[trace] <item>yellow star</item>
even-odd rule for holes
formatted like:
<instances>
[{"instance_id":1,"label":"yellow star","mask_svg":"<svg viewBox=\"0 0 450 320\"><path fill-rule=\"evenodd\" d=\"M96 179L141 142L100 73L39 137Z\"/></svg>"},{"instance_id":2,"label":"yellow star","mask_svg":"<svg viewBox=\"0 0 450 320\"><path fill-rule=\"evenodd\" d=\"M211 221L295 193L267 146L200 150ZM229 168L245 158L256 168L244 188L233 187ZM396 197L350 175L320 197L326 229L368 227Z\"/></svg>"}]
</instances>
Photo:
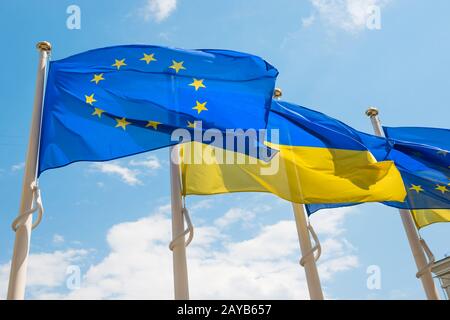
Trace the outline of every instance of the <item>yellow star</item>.
<instances>
[{"instance_id":1,"label":"yellow star","mask_svg":"<svg viewBox=\"0 0 450 320\"><path fill-rule=\"evenodd\" d=\"M86 103L90 105L94 105L92 104L98 100L95 100L94 95L94 94L89 95L91 96L85 95L85 97Z\"/></svg>"},{"instance_id":2,"label":"yellow star","mask_svg":"<svg viewBox=\"0 0 450 320\"><path fill-rule=\"evenodd\" d=\"M208 111L208 109L206 107L207 102L201 103L198 101L196 101L196 106L191 109L197 110L198 114L199 114L203 111Z\"/></svg>"},{"instance_id":3,"label":"yellow star","mask_svg":"<svg viewBox=\"0 0 450 320\"><path fill-rule=\"evenodd\" d=\"M126 130L126 126L132 123L129 122L125 120L127 119L124 118L120 119L117 118L115 119L117 123L115 127L120 127L124 130Z\"/></svg>"},{"instance_id":4,"label":"yellow star","mask_svg":"<svg viewBox=\"0 0 450 320\"><path fill-rule=\"evenodd\" d=\"M441 191L442 194L445 194L446 192L450 192L449 191L446 186L441 185L437 185L436 188L436 190Z\"/></svg>"},{"instance_id":5,"label":"yellow star","mask_svg":"<svg viewBox=\"0 0 450 320\"><path fill-rule=\"evenodd\" d=\"M102 113L106 112L103 110L98 108L94 108L94 113L93 111L92 115L97 115L100 119L102 115Z\"/></svg>"},{"instance_id":6,"label":"yellow star","mask_svg":"<svg viewBox=\"0 0 450 320\"><path fill-rule=\"evenodd\" d=\"M175 70L177 74L181 69L186 70L186 69L183 65L184 61L178 62L174 60L172 60L172 62L173 64L169 67Z\"/></svg>"},{"instance_id":7,"label":"yellow star","mask_svg":"<svg viewBox=\"0 0 450 320\"><path fill-rule=\"evenodd\" d=\"M157 61L158 60L154 58L154 54L152 53L153 54L148 54L144 53L144 57L139 60L144 61L148 64L153 61Z\"/></svg>"},{"instance_id":8,"label":"yellow star","mask_svg":"<svg viewBox=\"0 0 450 320\"><path fill-rule=\"evenodd\" d=\"M415 185L413 183L411 188L409 188L409 190L413 190L417 192L418 193L422 192L425 190L419 185Z\"/></svg>"},{"instance_id":9,"label":"yellow star","mask_svg":"<svg viewBox=\"0 0 450 320\"><path fill-rule=\"evenodd\" d=\"M197 92L199 88L206 88L206 87L203 83L204 79L200 79L200 80L194 78L193 81L194 79L193 83L189 84L189 86L191 86L195 87L195 89Z\"/></svg>"},{"instance_id":10,"label":"yellow star","mask_svg":"<svg viewBox=\"0 0 450 320\"><path fill-rule=\"evenodd\" d=\"M120 70L120 67L128 65L126 64L125 63L125 59L120 60L116 59L115 58L115 63L111 66L117 67L117 70Z\"/></svg>"},{"instance_id":11,"label":"yellow star","mask_svg":"<svg viewBox=\"0 0 450 320\"><path fill-rule=\"evenodd\" d=\"M187 127L190 128L195 129L196 127L196 122L195 121L193 122L188 121Z\"/></svg>"},{"instance_id":12,"label":"yellow star","mask_svg":"<svg viewBox=\"0 0 450 320\"><path fill-rule=\"evenodd\" d=\"M102 73L100 74L94 74L94 78L90 81L93 82L95 82L95 84L98 84L100 81L105 80L103 77L104 74Z\"/></svg>"},{"instance_id":13,"label":"yellow star","mask_svg":"<svg viewBox=\"0 0 450 320\"><path fill-rule=\"evenodd\" d=\"M446 157L448 153L448 151L444 150L441 150L437 151L438 156L439 155L443 155L442 156Z\"/></svg>"},{"instance_id":14,"label":"yellow star","mask_svg":"<svg viewBox=\"0 0 450 320\"><path fill-rule=\"evenodd\" d=\"M161 122L153 121L148 121L147 125L145 126L148 127L152 127L156 130L158 129L158 125L162 123Z\"/></svg>"}]
</instances>

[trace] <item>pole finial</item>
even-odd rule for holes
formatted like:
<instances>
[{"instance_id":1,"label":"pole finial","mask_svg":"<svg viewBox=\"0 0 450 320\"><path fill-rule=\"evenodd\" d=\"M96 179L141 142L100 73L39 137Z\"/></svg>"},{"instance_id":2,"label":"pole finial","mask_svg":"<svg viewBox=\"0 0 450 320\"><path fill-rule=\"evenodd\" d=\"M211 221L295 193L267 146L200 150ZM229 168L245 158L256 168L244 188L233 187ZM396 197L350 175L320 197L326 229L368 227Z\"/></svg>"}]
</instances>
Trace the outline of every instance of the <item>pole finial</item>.
<instances>
[{"instance_id":1,"label":"pole finial","mask_svg":"<svg viewBox=\"0 0 450 320\"><path fill-rule=\"evenodd\" d=\"M281 98L282 94L282 90L279 88L275 88L274 90L273 97L277 99Z\"/></svg>"},{"instance_id":2,"label":"pole finial","mask_svg":"<svg viewBox=\"0 0 450 320\"><path fill-rule=\"evenodd\" d=\"M42 42L38 42L36 46L38 50L43 51L50 52L52 49L51 43L47 41L40 41Z\"/></svg>"},{"instance_id":3,"label":"pole finial","mask_svg":"<svg viewBox=\"0 0 450 320\"><path fill-rule=\"evenodd\" d=\"M378 109L374 107L369 107L366 111L366 115L369 117L374 117L378 115L379 113Z\"/></svg>"}]
</instances>

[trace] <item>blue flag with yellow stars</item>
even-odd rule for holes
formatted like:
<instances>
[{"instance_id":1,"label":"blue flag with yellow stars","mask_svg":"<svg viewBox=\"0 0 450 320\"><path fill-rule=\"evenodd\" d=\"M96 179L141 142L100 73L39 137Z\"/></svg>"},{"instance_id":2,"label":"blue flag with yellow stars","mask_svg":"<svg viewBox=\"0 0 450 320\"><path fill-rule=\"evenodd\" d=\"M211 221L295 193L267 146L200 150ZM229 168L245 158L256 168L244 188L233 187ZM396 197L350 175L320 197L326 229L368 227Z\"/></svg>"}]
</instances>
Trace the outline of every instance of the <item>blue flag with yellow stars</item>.
<instances>
[{"instance_id":1,"label":"blue flag with yellow stars","mask_svg":"<svg viewBox=\"0 0 450 320\"><path fill-rule=\"evenodd\" d=\"M402 176L405 188L408 192L405 202L384 202L386 205L402 209L418 210L429 209L450 209L450 130L446 129L411 127L403 127L397 128L383 127L388 144L388 148L372 145L370 149L377 158L389 159L394 161ZM346 204L320 204L308 205L307 209L310 214L321 209L355 205L353 202Z\"/></svg>"},{"instance_id":2,"label":"blue flag with yellow stars","mask_svg":"<svg viewBox=\"0 0 450 320\"><path fill-rule=\"evenodd\" d=\"M267 117L278 72L273 66L257 56L239 52L222 50L191 50L141 45L125 45L92 50L50 63L46 86L41 135L38 174L50 169L64 166L77 161L106 161L172 145L178 142L171 140L171 133L178 128L194 129L201 122L203 131L213 127L224 132L228 129L265 129L267 122Z\"/></svg>"}]
</instances>

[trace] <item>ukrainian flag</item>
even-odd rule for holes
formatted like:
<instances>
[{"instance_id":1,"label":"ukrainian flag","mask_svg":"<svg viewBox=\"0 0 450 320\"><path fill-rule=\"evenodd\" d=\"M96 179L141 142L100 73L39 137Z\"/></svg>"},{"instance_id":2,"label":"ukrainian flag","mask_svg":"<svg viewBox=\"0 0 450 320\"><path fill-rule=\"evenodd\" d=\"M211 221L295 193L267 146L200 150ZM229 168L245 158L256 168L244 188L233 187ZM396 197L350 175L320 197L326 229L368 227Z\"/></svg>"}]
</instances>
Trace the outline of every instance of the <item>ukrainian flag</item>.
<instances>
[{"instance_id":1,"label":"ukrainian flag","mask_svg":"<svg viewBox=\"0 0 450 320\"><path fill-rule=\"evenodd\" d=\"M407 197L404 202L384 202L385 205L398 208L411 210L413 217L418 228L422 228L434 223L443 222L450 222L450 130L446 129L415 127L383 127L389 145L388 149L378 147L374 145L370 145L370 150L376 155L377 159L389 159L394 161L402 176L407 193ZM306 207L309 215L321 209L355 205L355 203L339 204L311 204Z\"/></svg>"},{"instance_id":2,"label":"ukrainian flag","mask_svg":"<svg viewBox=\"0 0 450 320\"><path fill-rule=\"evenodd\" d=\"M289 201L299 203L403 201L406 193L401 177L393 162L389 161L377 162L365 145L360 133L344 124L321 113L285 102L273 101L269 117L268 130L279 129L279 141L269 139L266 143L279 152L267 163L248 156L196 143L184 145L181 149L183 191L185 195L206 195L237 192L269 192ZM240 164L227 164L226 160L232 158L236 160L239 156L246 159ZM194 163L194 157L202 157L203 163ZM380 144L385 140L374 137Z\"/></svg>"},{"instance_id":3,"label":"ukrainian flag","mask_svg":"<svg viewBox=\"0 0 450 320\"><path fill-rule=\"evenodd\" d=\"M412 210L413 219L418 229L423 228L432 224L437 223L450 222L450 210L442 209L431 209L427 210Z\"/></svg>"}]
</instances>

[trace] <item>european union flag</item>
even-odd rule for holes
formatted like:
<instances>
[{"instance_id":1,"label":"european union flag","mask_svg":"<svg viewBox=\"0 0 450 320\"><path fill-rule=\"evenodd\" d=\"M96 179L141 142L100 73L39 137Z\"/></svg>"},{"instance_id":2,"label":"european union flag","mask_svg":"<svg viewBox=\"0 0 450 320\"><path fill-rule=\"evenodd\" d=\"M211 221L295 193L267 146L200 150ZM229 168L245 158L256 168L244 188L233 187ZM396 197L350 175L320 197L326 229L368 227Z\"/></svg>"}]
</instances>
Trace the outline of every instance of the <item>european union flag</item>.
<instances>
[{"instance_id":1,"label":"european union flag","mask_svg":"<svg viewBox=\"0 0 450 320\"><path fill-rule=\"evenodd\" d=\"M402 176L403 181L408 194L405 202L384 202L386 205L402 209L418 210L423 209L450 209L450 130L446 129L411 127L398 128L384 127L384 130L388 147L384 149L381 145L376 146L372 144L370 149L377 149L372 153L378 158L390 159L394 161ZM307 206L307 210L310 214L324 208L332 208L355 205L354 203L348 203L346 204L316 204Z\"/></svg>"},{"instance_id":2,"label":"european union flag","mask_svg":"<svg viewBox=\"0 0 450 320\"><path fill-rule=\"evenodd\" d=\"M388 205L406 209L450 209L450 130L446 129L426 128L395 128L385 127L384 130L386 137L393 146L389 156L396 164L402 175L405 185L409 191L406 203L388 203Z\"/></svg>"},{"instance_id":3,"label":"european union flag","mask_svg":"<svg viewBox=\"0 0 450 320\"><path fill-rule=\"evenodd\" d=\"M203 130L213 128L223 131L227 129L262 129L266 127L273 92L278 71L268 63L257 56L233 51L217 50L186 50L154 46L128 45L92 50L50 63L47 81L42 122L38 175L46 170L63 166L78 161L104 161L169 146L178 142L171 140L171 133L178 128L186 128L193 130L201 120Z\"/></svg>"}]
</instances>

